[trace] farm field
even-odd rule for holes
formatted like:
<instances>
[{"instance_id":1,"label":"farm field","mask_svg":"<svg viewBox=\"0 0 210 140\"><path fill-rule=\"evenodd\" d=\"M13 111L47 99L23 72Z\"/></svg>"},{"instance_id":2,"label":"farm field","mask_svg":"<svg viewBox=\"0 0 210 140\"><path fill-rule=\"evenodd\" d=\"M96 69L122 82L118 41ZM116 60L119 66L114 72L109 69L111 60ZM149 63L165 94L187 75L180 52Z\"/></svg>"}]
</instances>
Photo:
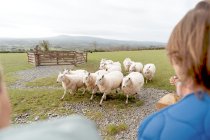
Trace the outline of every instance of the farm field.
<instances>
[{"instance_id":1,"label":"farm field","mask_svg":"<svg viewBox=\"0 0 210 140\"><path fill-rule=\"evenodd\" d=\"M174 91L174 87L169 84L169 79L174 73L166 56L165 50L144 50L140 51L130 51L106 52L88 53L88 62L73 68L74 69L85 69L92 73L98 69L100 60L106 58L115 61L120 61L121 65L126 56L130 58L134 61L139 61L144 64L149 63L154 63L156 66L156 74L153 80L147 84L144 85L142 97L140 95L140 100L133 97L129 98L129 104L125 106L125 96L121 94L113 94L109 95L107 101L104 101L103 107L98 106L102 94L97 94L92 102L89 102L90 94L81 95L82 90L79 90L79 93L73 96L68 94L63 101L60 101L63 91L60 84L56 83L56 80L58 72L65 68L70 68L70 66L48 67L46 68L52 71L45 76L40 76L39 74L26 81L21 81L29 76L23 77L18 73L22 71L22 75L27 74L28 71L33 71L35 74L38 69L27 63L27 57L25 53L10 53L0 54L0 62L4 69L6 83L7 83L13 111L12 116L12 121L14 124L21 123L29 123L33 121L65 116L75 113L83 115L95 121L104 139L120 139L121 137L135 139L136 131L137 127L143 118L155 111L154 104L159 98L169 91ZM132 112L135 119L130 122L125 118L130 116ZM114 114L111 118L107 112ZM113 117L118 118L115 121ZM42 70L42 67L38 68ZM21 85L19 86L13 86L15 85ZM129 132L129 135L125 134Z\"/></svg>"}]
</instances>

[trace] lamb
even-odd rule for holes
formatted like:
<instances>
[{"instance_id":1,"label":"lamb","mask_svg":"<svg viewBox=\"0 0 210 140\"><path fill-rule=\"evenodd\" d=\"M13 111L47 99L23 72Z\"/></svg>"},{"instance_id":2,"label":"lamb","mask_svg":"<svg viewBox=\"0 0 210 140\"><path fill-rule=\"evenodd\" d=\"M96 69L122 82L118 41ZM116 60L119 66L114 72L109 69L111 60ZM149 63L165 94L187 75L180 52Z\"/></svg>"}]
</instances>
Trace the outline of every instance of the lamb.
<instances>
[{"instance_id":1,"label":"lamb","mask_svg":"<svg viewBox=\"0 0 210 140\"><path fill-rule=\"evenodd\" d=\"M61 96L61 100L65 97L67 90L71 90L73 93L73 94L80 88L85 87L84 92L83 90L83 94L85 93L86 89L86 87L84 83L83 82L83 75L79 75L75 74L75 75L64 74L60 72L57 78L57 83L60 82L61 82L64 89L64 93L62 97Z\"/></svg>"},{"instance_id":2,"label":"lamb","mask_svg":"<svg viewBox=\"0 0 210 140\"><path fill-rule=\"evenodd\" d=\"M146 64L143 69L143 74L146 80L146 84L149 79L150 82L153 78L155 74L156 70L156 68L154 64Z\"/></svg>"},{"instance_id":3,"label":"lamb","mask_svg":"<svg viewBox=\"0 0 210 140\"><path fill-rule=\"evenodd\" d=\"M133 62L130 67L129 70L129 72L138 72L142 73L143 69L143 64L139 62Z\"/></svg>"},{"instance_id":4,"label":"lamb","mask_svg":"<svg viewBox=\"0 0 210 140\"><path fill-rule=\"evenodd\" d=\"M131 72L131 73L123 78L122 84L121 88L124 93L126 96L126 104L128 104L128 101L129 95L140 94L140 89L143 87L144 83L144 78L142 74L138 72Z\"/></svg>"},{"instance_id":5,"label":"lamb","mask_svg":"<svg viewBox=\"0 0 210 140\"><path fill-rule=\"evenodd\" d=\"M104 75L101 75L97 76L96 80L96 84L98 87L101 93L102 91L103 95L102 97L99 105L101 106L104 99L106 99L106 95L110 93L113 89L116 89L120 87L123 79L123 75L122 72L118 71L115 71L108 73Z\"/></svg>"},{"instance_id":6,"label":"lamb","mask_svg":"<svg viewBox=\"0 0 210 140\"><path fill-rule=\"evenodd\" d=\"M123 62L124 67L125 71L127 71L128 72L131 65L132 65L133 61L132 62L130 58L125 58L125 60Z\"/></svg>"}]
</instances>

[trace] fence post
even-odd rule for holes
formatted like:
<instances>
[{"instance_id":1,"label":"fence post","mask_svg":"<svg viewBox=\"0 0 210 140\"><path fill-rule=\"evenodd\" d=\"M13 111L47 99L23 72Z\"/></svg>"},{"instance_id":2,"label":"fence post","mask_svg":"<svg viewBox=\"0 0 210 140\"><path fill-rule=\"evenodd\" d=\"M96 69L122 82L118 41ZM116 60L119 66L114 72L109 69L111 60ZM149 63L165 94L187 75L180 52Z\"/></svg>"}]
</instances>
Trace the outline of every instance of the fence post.
<instances>
[{"instance_id":1,"label":"fence post","mask_svg":"<svg viewBox=\"0 0 210 140\"><path fill-rule=\"evenodd\" d=\"M57 66L59 63L58 64L58 59L59 55L57 51L56 54Z\"/></svg>"},{"instance_id":2,"label":"fence post","mask_svg":"<svg viewBox=\"0 0 210 140\"><path fill-rule=\"evenodd\" d=\"M34 53L35 62L35 66L38 66L39 64L39 59L37 53Z\"/></svg>"},{"instance_id":3,"label":"fence post","mask_svg":"<svg viewBox=\"0 0 210 140\"><path fill-rule=\"evenodd\" d=\"M29 53L27 51L28 62L29 64Z\"/></svg>"},{"instance_id":4,"label":"fence post","mask_svg":"<svg viewBox=\"0 0 210 140\"><path fill-rule=\"evenodd\" d=\"M75 67L77 64L77 60L76 51L74 51L74 63Z\"/></svg>"},{"instance_id":5,"label":"fence post","mask_svg":"<svg viewBox=\"0 0 210 140\"><path fill-rule=\"evenodd\" d=\"M88 54L86 51L86 61L87 63Z\"/></svg>"}]
</instances>

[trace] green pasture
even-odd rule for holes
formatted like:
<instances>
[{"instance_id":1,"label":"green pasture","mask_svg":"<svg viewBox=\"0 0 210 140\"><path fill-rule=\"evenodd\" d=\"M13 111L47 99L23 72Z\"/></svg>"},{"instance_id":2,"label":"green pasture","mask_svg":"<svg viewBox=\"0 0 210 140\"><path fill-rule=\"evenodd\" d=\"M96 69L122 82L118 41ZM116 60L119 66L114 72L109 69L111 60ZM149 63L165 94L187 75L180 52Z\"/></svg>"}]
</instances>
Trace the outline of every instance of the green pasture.
<instances>
[{"instance_id":1,"label":"green pasture","mask_svg":"<svg viewBox=\"0 0 210 140\"><path fill-rule=\"evenodd\" d=\"M82 102L90 103L89 99L91 95L89 92L82 96L82 92L80 89L78 94L74 95L75 96L67 94L63 101L59 101L64 91L60 89L39 89L35 87L61 87L61 84L57 84L56 81L57 75L53 75L45 78L36 79L25 84L27 85L25 86L33 88L31 90L21 89L16 89L8 88L10 98L13 110L12 119L13 121L18 116L25 113L29 113L29 120L33 121L35 116L39 116L41 120L42 119L46 119L48 113L55 113L61 115L68 115L74 113L72 110L67 110L64 108L65 104L75 103ZM75 69L85 69L91 72L98 70L99 64L102 58L110 59L114 61L119 61L122 65L123 60L127 57L131 58L134 61L142 62L143 64L152 63L156 64L156 73L154 79L149 83L144 85L144 88L153 88L167 90L171 91L175 88L169 84L169 79L174 73L174 72L167 58L165 50L144 50L140 51L128 51L110 52L106 52L88 53L88 63L76 66ZM35 67L27 63L27 55L23 53L0 53L0 64L3 66L5 79L8 86L14 83L19 77L15 73L15 72ZM142 105L143 101L136 100L133 96L129 100L129 105L125 105L125 96L121 94L118 95L112 94L107 97L107 101L104 101L104 109L116 108L121 109L126 109ZM107 126L106 130L108 134L113 135L119 131L123 131L127 129L126 125L123 125L123 129L121 129L121 126ZM96 120L104 118L101 112L94 111L90 111L83 115ZM99 103L102 94L97 94L94 98L94 103ZM124 75L127 74L123 71Z\"/></svg>"},{"instance_id":2,"label":"green pasture","mask_svg":"<svg viewBox=\"0 0 210 140\"><path fill-rule=\"evenodd\" d=\"M14 74L17 70L18 71L26 69L32 68L33 66L27 63L27 54L25 53L0 53L0 65L4 66L3 67L4 72L5 76L4 76L7 83L7 84L11 84L15 82L19 78Z\"/></svg>"}]
</instances>

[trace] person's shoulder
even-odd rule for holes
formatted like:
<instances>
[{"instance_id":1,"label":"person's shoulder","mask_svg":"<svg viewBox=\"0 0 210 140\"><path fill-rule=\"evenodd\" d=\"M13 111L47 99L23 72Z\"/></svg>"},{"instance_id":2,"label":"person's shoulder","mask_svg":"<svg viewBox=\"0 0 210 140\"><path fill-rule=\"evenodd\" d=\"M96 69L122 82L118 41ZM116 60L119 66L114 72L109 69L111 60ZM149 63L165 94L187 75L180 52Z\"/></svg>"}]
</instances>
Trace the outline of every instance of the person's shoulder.
<instances>
[{"instance_id":1,"label":"person's shoulder","mask_svg":"<svg viewBox=\"0 0 210 140\"><path fill-rule=\"evenodd\" d=\"M163 113L164 114L168 111L179 108L182 108L178 105L182 104L182 102L186 102L186 99L190 97L191 99L192 95L190 95L182 99L175 104L169 106L162 109L157 112L154 113L146 118L141 125L141 127L145 127L145 125L146 125L150 122L155 120L158 121L159 120L162 115L163 117Z\"/></svg>"},{"instance_id":2,"label":"person's shoulder","mask_svg":"<svg viewBox=\"0 0 210 140\"><path fill-rule=\"evenodd\" d=\"M149 133L154 135L155 138L157 134L158 136L159 131L157 131L162 129L160 128L164 127L161 125L164 125L164 118L165 120L164 116L165 112L174 106L175 105L170 105L172 106L169 106L160 110L160 111L154 113L146 118L141 124L138 130L138 138L142 137L143 133L144 135L148 135L144 133L148 133L149 132ZM147 131L148 129L149 131ZM151 134L150 136L152 136Z\"/></svg>"},{"instance_id":3,"label":"person's shoulder","mask_svg":"<svg viewBox=\"0 0 210 140\"><path fill-rule=\"evenodd\" d=\"M195 94L191 94L189 95L188 95L175 104L167 107L151 115L144 120L141 124L138 130L138 137L139 139L145 136L150 136L150 139L152 139L159 136L163 128L164 128L166 118L167 119L171 119L169 120L176 122L174 121L180 120L192 122L196 119L190 120L193 118L201 118L207 113L202 113L208 111L209 113L208 107L207 107L210 103L210 97L208 94L204 94L204 100L200 100ZM195 116L193 117L185 117L190 115L191 114L190 116ZM195 111L193 110L198 110L200 111ZM185 116L184 118L182 117Z\"/></svg>"}]
</instances>

